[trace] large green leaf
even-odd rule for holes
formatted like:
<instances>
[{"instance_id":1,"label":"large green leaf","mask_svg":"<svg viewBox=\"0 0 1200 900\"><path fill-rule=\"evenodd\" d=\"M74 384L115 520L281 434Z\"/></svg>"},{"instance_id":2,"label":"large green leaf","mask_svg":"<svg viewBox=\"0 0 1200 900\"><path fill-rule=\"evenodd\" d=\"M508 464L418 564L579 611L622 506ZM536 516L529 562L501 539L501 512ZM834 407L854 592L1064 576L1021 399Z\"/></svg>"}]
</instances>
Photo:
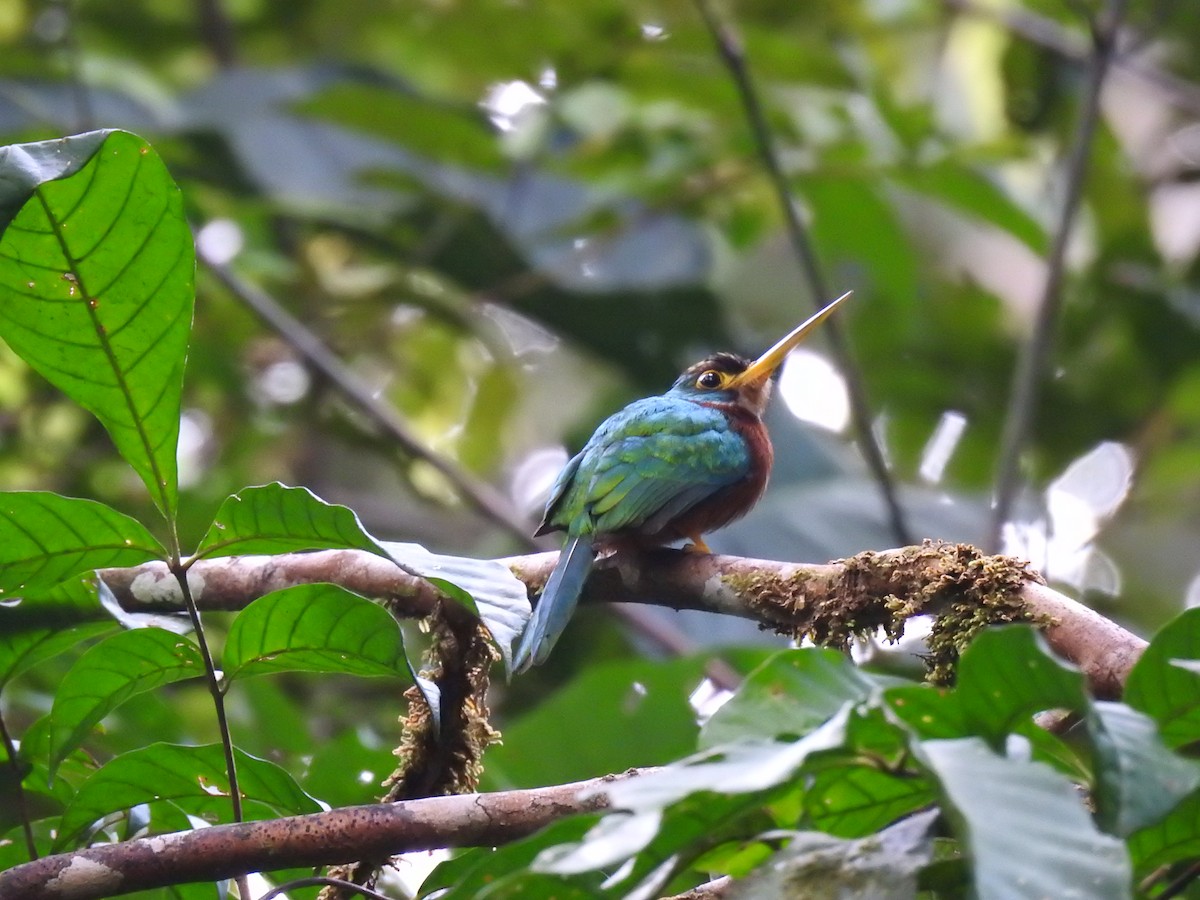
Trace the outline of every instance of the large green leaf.
<instances>
[{"instance_id":1,"label":"large green leaf","mask_svg":"<svg viewBox=\"0 0 1200 900\"><path fill-rule=\"evenodd\" d=\"M1176 617L1156 634L1132 670L1125 686L1124 699L1130 706L1150 716L1157 722L1163 739L1169 746L1178 747L1200 740L1200 674L1177 664L1180 659L1200 659L1200 608L1192 608Z\"/></svg>"},{"instance_id":2,"label":"large green leaf","mask_svg":"<svg viewBox=\"0 0 1200 900\"><path fill-rule=\"evenodd\" d=\"M132 566L166 556L166 551L148 530L137 521L95 501L66 497L48 492L0 492L0 595L46 588L79 573L100 568Z\"/></svg>"},{"instance_id":3,"label":"large green leaf","mask_svg":"<svg viewBox=\"0 0 1200 900\"><path fill-rule=\"evenodd\" d=\"M237 616L230 629L222 660L225 682L258 674L292 671L340 673L368 676L409 677L399 625L387 611L369 600L332 584L293 586L258 599Z\"/></svg>"},{"instance_id":4,"label":"large green leaf","mask_svg":"<svg viewBox=\"0 0 1200 900\"><path fill-rule=\"evenodd\" d=\"M954 694L973 733L984 737L994 744L998 743L1022 720L1039 711L1057 708L1080 710L1086 708L1087 698L1083 676L1078 669L1054 657L1041 635L1028 625L1013 625L986 629L973 640L960 659L957 685Z\"/></svg>"},{"instance_id":5,"label":"large green leaf","mask_svg":"<svg viewBox=\"0 0 1200 900\"><path fill-rule=\"evenodd\" d=\"M179 192L160 159L143 140L124 131L88 134L43 144L9 147L0 159L0 184L10 184L6 206L25 193L25 201L0 234L0 336L40 374L98 417L110 434L118 450L143 479L160 510L173 517L177 499L177 444L183 371L193 309L194 252Z\"/></svg>"},{"instance_id":6,"label":"large green leaf","mask_svg":"<svg viewBox=\"0 0 1200 900\"><path fill-rule=\"evenodd\" d=\"M703 726L700 743L702 748L712 748L721 744L754 739L793 739L803 736L833 716L845 703L865 700L875 688L875 684L842 654L828 649L806 648L784 651L773 657L749 675L732 698L719 708Z\"/></svg>"},{"instance_id":7,"label":"large green leaf","mask_svg":"<svg viewBox=\"0 0 1200 900\"><path fill-rule=\"evenodd\" d=\"M186 746L157 743L121 755L108 762L82 785L62 818L57 846L61 849L72 845L92 823L109 814L143 804L171 803L188 813L219 821L230 821L229 785L223 749L219 744ZM235 750L237 774L247 820L281 814L302 814L320 811L319 805L299 788L289 774L277 765Z\"/></svg>"},{"instance_id":8,"label":"large green leaf","mask_svg":"<svg viewBox=\"0 0 1200 900\"><path fill-rule=\"evenodd\" d=\"M52 588L0 607L0 689L10 680L39 662L75 647L87 639L116 628L116 623L97 601L94 585L84 579L62 583Z\"/></svg>"},{"instance_id":9,"label":"large green leaf","mask_svg":"<svg viewBox=\"0 0 1200 900\"><path fill-rule=\"evenodd\" d=\"M1088 727L1095 750L1096 802L1101 823L1112 833L1125 836L1159 820L1200 784L1200 763L1182 758L1164 746L1153 720L1121 703L1096 701L1088 715Z\"/></svg>"},{"instance_id":10,"label":"large green leaf","mask_svg":"<svg viewBox=\"0 0 1200 900\"><path fill-rule=\"evenodd\" d=\"M1131 895L1131 869L1123 843L1097 830L1076 789L1068 780L1042 764L1009 759L993 753L980 738L922 742L918 752L938 780L955 833L971 861L974 893L981 900L1035 896L1054 897L1086 896L1095 900L1124 900Z\"/></svg>"},{"instance_id":11,"label":"large green leaf","mask_svg":"<svg viewBox=\"0 0 1200 900\"><path fill-rule=\"evenodd\" d=\"M984 737L995 746L1036 712L1055 708L1086 709L1088 701L1080 671L1053 656L1039 633L1026 624L990 628L981 633L964 652L959 663L957 688L949 691L916 685L891 688L884 693L885 701L915 733L926 739L946 739L975 735Z\"/></svg>"},{"instance_id":12,"label":"large green leaf","mask_svg":"<svg viewBox=\"0 0 1200 900\"><path fill-rule=\"evenodd\" d=\"M113 710L133 696L165 684L203 675L204 665L198 647L189 639L162 629L146 628L118 633L93 646L79 658L63 678L56 691L51 716L50 766L52 772L62 758L81 744L92 728Z\"/></svg>"},{"instance_id":13,"label":"large green leaf","mask_svg":"<svg viewBox=\"0 0 1200 900\"><path fill-rule=\"evenodd\" d=\"M195 553L197 558L253 554L272 554L319 549L358 549L386 556L379 544L367 533L355 513L346 507L325 502L306 488L287 486L276 483L246 488L224 500Z\"/></svg>"}]
</instances>

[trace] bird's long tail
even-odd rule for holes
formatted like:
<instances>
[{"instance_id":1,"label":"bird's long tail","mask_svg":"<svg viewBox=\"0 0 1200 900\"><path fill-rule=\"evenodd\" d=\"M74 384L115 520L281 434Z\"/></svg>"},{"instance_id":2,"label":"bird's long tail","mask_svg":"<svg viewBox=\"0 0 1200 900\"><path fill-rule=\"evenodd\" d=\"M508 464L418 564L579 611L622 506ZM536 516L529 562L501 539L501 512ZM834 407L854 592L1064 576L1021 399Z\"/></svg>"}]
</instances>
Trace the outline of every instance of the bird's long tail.
<instances>
[{"instance_id":1,"label":"bird's long tail","mask_svg":"<svg viewBox=\"0 0 1200 900\"><path fill-rule=\"evenodd\" d=\"M572 615L577 604L584 584L595 559L592 536L588 535L570 537L565 546L527 625L513 659L513 670L519 673L546 660Z\"/></svg>"}]
</instances>

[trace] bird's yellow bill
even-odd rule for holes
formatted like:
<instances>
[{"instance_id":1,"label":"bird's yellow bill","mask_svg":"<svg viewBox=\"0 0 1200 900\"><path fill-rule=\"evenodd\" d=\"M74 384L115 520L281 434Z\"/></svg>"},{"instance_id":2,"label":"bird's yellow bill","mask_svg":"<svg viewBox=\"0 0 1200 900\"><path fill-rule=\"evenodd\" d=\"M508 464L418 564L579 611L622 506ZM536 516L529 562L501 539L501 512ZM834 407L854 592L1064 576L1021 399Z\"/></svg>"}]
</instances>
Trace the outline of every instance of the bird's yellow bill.
<instances>
[{"instance_id":1,"label":"bird's yellow bill","mask_svg":"<svg viewBox=\"0 0 1200 900\"><path fill-rule=\"evenodd\" d=\"M795 347L845 300L851 296L852 291L848 291L827 305L793 330L760 356L743 372L734 378L729 386L734 388L746 385L760 384L766 381L784 360L789 352Z\"/></svg>"}]
</instances>

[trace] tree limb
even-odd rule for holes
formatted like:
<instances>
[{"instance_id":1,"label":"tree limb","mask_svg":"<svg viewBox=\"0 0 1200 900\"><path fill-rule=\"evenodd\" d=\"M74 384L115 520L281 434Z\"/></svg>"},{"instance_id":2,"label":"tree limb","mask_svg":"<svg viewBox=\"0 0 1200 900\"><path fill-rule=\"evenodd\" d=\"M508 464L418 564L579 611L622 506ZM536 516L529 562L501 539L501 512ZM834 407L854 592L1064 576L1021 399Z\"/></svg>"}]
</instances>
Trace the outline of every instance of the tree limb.
<instances>
[{"instance_id":1,"label":"tree limb","mask_svg":"<svg viewBox=\"0 0 1200 900\"><path fill-rule=\"evenodd\" d=\"M342 808L314 814L219 826L102 845L47 857L0 872L0 897L27 900L92 900L154 888L196 882L214 882L249 873L344 863L366 856L388 857L408 852L453 847L493 846L518 840L567 815L604 810L609 804L602 786L640 775L644 770L623 773L571 784L487 794L469 794Z\"/></svg>"},{"instance_id":2,"label":"tree limb","mask_svg":"<svg viewBox=\"0 0 1200 900\"><path fill-rule=\"evenodd\" d=\"M1005 557L984 557L963 545L928 543L924 546L864 554L828 564L800 564L667 550L624 552L601 560L584 589L583 602L621 602L710 611L748 618L787 634L826 634L832 620L844 620L852 607L860 619L886 621L895 606L922 598L924 611L937 613L939 605L956 601L987 572L989 563L1012 565ZM390 608L401 615L422 618L432 613L441 595L428 583L405 573L388 560L360 551L338 550L196 561L189 572L197 605L203 610L237 610L270 591L302 583L331 582L371 597L388 598ZM1083 605L1042 584L1033 574L1018 579L1015 593L1035 619L1046 621L1045 636L1056 652L1080 666L1097 696L1117 697L1146 642ZM151 563L134 568L105 570L100 574L124 608L132 612L162 612L183 609L177 586L164 565ZM558 556L555 552L508 558L504 562L535 596L541 591Z\"/></svg>"}]
</instances>

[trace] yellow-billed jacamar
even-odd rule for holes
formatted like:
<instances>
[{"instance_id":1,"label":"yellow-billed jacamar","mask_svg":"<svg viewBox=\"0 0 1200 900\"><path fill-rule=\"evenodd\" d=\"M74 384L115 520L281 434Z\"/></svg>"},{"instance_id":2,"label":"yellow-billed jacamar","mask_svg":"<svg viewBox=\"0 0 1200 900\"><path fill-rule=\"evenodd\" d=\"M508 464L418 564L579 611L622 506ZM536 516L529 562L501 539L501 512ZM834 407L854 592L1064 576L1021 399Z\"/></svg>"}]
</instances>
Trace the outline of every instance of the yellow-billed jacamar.
<instances>
[{"instance_id":1,"label":"yellow-billed jacamar","mask_svg":"<svg viewBox=\"0 0 1200 900\"><path fill-rule=\"evenodd\" d=\"M563 529L568 538L513 657L515 672L545 661L573 612L598 549L623 545L653 546L687 538L693 551L709 552L702 535L734 521L752 508L764 492L774 454L762 417L771 391L771 377L789 352L848 296L848 292L808 319L753 362L731 353L717 353L688 368L665 394L636 401L602 422L582 450L566 464L553 488L538 535Z\"/></svg>"}]
</instances>

